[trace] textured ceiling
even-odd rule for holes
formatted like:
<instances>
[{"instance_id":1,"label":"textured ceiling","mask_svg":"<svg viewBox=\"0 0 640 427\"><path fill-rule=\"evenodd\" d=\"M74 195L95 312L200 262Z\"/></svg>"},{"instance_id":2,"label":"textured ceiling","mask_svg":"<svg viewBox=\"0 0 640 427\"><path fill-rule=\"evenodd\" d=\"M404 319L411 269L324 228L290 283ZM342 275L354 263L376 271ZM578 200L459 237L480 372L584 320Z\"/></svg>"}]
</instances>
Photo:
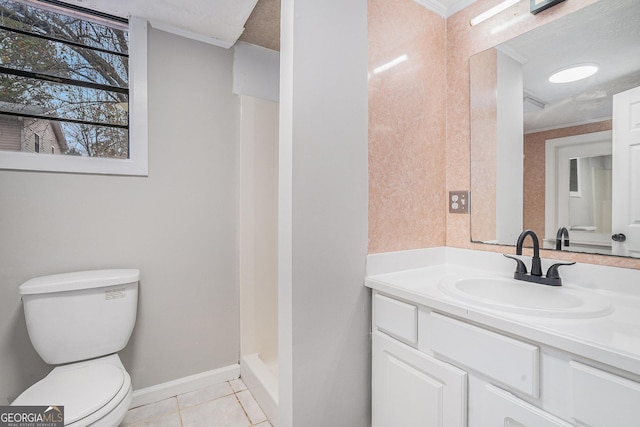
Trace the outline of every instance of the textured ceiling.
<instances>
[{"instance_id":1,"label":"textured ceiling","mask_svg":"<svg viewBox=\"0 0 640 427\"><path fill-rule=\"evenodd\" d=\"M610 118L612 114L612 95L640 85L640 3L636 0L609 0L597 3L502 44L508 48L507 53L519 57L523 63L524 90L529 96L545 105L544 109L533 109L525 114L525 132L558 127ZM590 78L571 83L555 84L549 82L548 77L554 72L574 65L595 64L599 66L599 72Z\"/></svg>"},{"instance_id":2,"label":"textured ceiling","mask_svg":"<svg viewBox=\"0 0 640 427\"><path fill-rule=\"evenodd\" d=\"M243 32L245 24L258 0L127 0L64 0L67 2L122 17L135 16L145 17L157 28L174 30L174 32L222 46L230 46L234 44Z\"/></svg>"},{"instance_id":3,"label":"textured ceiling","mask_svg":"<svg viewBox=\"0 0 640 427\"><path fill-rule=\"evenodd\" d=\"M270 49L280 51L280 0L259 0L251 15L246 23L244 31L239 40L264 47Z\"/></svg>"}]
</instances>

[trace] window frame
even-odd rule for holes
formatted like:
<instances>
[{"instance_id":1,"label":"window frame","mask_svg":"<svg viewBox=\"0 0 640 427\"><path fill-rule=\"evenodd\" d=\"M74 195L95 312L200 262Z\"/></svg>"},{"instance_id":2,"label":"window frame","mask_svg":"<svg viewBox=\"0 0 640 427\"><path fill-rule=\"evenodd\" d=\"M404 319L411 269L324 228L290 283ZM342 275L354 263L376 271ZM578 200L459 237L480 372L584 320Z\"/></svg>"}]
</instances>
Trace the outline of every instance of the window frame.
<instances>
[{"instance_id":1,"label":"window frame","mask_svg":"<svg viewBox=\"0 0 640 427\"><path fill-rule=\"evenodd\" d=\"M148 176L148 117L147 66L147 31L148 23L146 19L139 17L130 17L128 33L129 37L129 159L122 159L57 155L41 155L35 153L0 151L0 169L11 170L115 175Z\"/></svg>"}]
</instances>

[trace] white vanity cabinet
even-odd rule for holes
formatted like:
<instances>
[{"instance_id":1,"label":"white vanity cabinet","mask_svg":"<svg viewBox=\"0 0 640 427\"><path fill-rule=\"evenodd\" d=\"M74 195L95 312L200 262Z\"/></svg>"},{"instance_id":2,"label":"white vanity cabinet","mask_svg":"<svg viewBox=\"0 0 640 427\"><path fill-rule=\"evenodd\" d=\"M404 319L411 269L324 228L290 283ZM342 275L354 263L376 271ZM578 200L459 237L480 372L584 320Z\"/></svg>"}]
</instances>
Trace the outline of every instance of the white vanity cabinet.
<instances>
[{"instance_id":1,"label":"white vanity cabinet","mask_svg":"<svg viewBox=\"0 0 640 427\"><path fill-rule=\"evenodd\" d=\"M446 426L491 427L498 426L521 427L628 427L640 425L640 379L637 375L540 343L434 310L429 307L373 290L373 349L372 361L373 427L419 427Z\"/></svg>"},{"instance_id":2,"label":"white vanity cabinet","mask_svg":"<svg viewBox=\"0 0 640 427\"><path fill-rule=\"evenodd\" d=\"M410 344L417 344L418 311L417 306L376 294L374 298L374 328L372 340L372 363L373 367L372 384L372 397L373 427L466 427L466 372L419 351Z\"/></svg>"}]
</instances>

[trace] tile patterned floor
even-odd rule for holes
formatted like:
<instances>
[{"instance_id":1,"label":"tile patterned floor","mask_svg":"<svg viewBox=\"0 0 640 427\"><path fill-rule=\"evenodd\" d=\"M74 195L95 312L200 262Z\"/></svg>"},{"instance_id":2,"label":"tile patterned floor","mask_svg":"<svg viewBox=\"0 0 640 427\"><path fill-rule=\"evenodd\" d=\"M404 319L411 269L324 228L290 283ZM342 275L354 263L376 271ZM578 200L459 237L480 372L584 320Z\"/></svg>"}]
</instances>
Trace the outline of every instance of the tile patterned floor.
<instances>
[{"instance_id":1,"label":"tile patterned floor","mask_svg":"<svg viewBox=\"0 0 640 427\"><path fill-rule=\"evenodd\" d=\"M120 427L265 427L272 427L265 415L241 379L214 385L195 391L129 410Z\"/></svg>"}]
</instances>

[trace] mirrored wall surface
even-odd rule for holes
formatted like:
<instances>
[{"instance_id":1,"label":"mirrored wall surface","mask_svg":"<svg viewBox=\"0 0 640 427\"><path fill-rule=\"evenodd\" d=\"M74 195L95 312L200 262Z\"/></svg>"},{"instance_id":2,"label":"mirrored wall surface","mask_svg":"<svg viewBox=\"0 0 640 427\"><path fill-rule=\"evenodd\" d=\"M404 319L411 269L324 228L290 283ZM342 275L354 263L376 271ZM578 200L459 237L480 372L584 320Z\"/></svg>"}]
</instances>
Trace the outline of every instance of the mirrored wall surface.
<instances>
[{"instance_id":1,"label":"mirrored wall surface","mask_svg":"<svg viewBox=\"0 0 640 427\"><path fill-rule=\"evenodd\" d=\"M555 249L560 242L560 250L640 257L640 24L640 3L636 0L610 0L599 2L515 38L470 58L471 142L471 241L513 246L523 229L533 229L548 249ZM556 73L574 67L595 73L577 80L555 83L549 80ZM557 236L564 227L569 233L569 246Z\"/></svg>"}]
</instances>

